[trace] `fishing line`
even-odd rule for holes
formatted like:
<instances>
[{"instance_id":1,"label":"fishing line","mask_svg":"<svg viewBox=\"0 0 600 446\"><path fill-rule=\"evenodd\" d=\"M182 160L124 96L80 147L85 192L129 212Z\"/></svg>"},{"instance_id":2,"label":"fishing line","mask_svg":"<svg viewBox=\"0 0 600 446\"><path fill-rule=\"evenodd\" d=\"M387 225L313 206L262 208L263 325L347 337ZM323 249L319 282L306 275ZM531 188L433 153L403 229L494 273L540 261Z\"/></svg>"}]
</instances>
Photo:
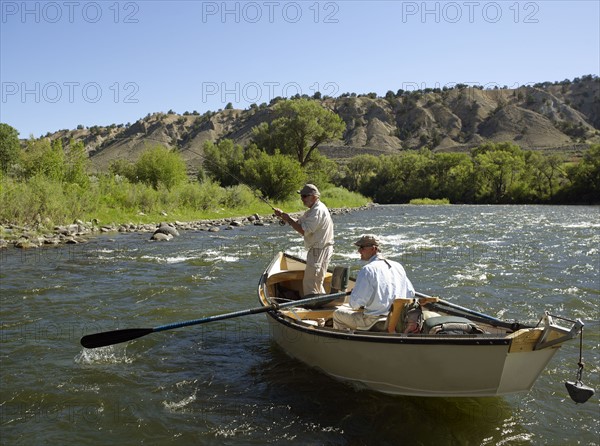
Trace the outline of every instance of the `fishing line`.
<instances>
[{"instance_id":1,"label":"fishing line","mask_svg":"<svg viewBox=\"0 0 600 446\"><path fill-rule=\"evenodd\" d=\"M192 149L187 148L187 150L196 155L199 156L202 160L207 162L218 168L231 177L239 183L249 188L252 192L255 197L262 201L266 204L274 211L277 209L265 198L263 196L256 193L256 188L251 187L243 181L238 177L224 168L223 168L213 161L208 159L208 158ZM279 218L279 224L283 226L287 223L283 219Z\"/></svg>"},{"instance_id":2,"label":"fishing line","mask_svg":"<svg viewBox=\"0 0 600 446\"><path fill-rule=\"evenodd\" d=\"M215 162L205 157L205 156L190 148L185 149L186 150L200 157L203 162L206 162L211 164L234 179L240 184L249 188L255 197L267 204L274 212L276 209L266 198L261 195L258 195L256 189L252 187L243 181L237 176L230 172L226 169L220 166ZM165 144L163 141L153 138L148 137L147 140L160 142L161 144ZM286 222L278 216L280 226L285 226ZM113 138L116 140L126 140L126 138ZM184 150L179 149L180 153Z\"/></svg>"}]
</instances>

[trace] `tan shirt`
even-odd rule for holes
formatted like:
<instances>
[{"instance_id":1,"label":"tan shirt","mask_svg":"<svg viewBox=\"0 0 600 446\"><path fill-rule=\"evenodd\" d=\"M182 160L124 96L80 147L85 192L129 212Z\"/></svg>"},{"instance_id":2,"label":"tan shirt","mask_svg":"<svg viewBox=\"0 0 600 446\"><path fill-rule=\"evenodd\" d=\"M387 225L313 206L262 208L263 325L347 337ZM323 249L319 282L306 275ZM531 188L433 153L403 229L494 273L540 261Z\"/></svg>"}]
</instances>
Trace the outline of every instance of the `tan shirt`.
<instances>
[{"instance_id":1,"label":"tan shirt","mask_svg":"<svg viewBox=\"0 0 600 446\"><path fill-rule=\"evenodd\" d=\"M333 223L328 208L318 199L298 220L304 232L304 240L305 248L309 249L314 248L323 248L334 244L334 238Z\"/></svg>"}]
</instances>

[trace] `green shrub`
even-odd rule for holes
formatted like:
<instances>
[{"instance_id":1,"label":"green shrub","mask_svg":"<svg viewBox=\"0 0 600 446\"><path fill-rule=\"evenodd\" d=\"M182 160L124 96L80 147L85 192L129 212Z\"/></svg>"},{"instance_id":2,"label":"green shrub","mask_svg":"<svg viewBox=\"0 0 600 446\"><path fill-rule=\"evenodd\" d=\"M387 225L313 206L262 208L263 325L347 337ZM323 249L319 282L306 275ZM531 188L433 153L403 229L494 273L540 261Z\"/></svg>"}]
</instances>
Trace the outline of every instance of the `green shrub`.
<instances>
[{"instance_id":1,"label":"green shrub","mask_svg":"<svg viewBox=\"0 0 600 446\"><path fill-rule=\"evenodd\" d=\"M19 135L18 131L9 125L4 123L0 123L0 172L8 172L12 165L18 163L21 151L18 135Z\"/></svg>"},{"instance_id":2,"label":"green shrub","mask_svg":"<svg viewBox=\"0 0 600 446\"><path fill-rule=\"evenodd\" d=\"M284 200L292 195L305 181L306 175L299 162L290 157L277 152L271 155L261 151L256 154L254 158L247 160L242 169L242 173L247 182L248 186L259 190L263 196L276 200Z\"/></svg>"},{"instance_id":3,"label":"green shrub","mask_svg":"<svg viewBox=\"0 0 600 446\"><path fill-rule=\"evenodd\" d=\"M225 193L223 198L223 204L225 208L236 209L246 209L248 208L257 202L257 198L249 187L242 185L231 187L225 189Z\"/></svg>"},{"instance_id":4,"label":"green shrub","mask_svg":"<svg viewBox=\"0 0 600 446\"><path fill-rule=\"evenodd\" d=\"M112 175L116 175L124 177L131 181L135 181L135 169L134 164L127 160L123 159L118 159L110 162L109 171Z\"/></svg>"},{"instance_id":5,"label":"green shrub","mask_svg":"<svg viewBox=\"0 0 600 446\"><path fill-rule=\"evenodd\" d=\"M334 173L338 172L338 167L335 161L329 159L315 151L312 157L311 161L309 161L305 167L306 177L307 175L306 182L317 185L321 191L327 188L330 184Z\"/></svg>"},{"instance_id":6,"label":"green shrub","mask_svg":"<svg viewBox=\"0 0 600 446\"><path fill-rule=\"evenodd\" d=\"M210 181L206 181L202 183L188 183L179 187L173 191L173 200L179 207L195 211L212 211L221 207L225 194L224 190L217 183Z\"/></svg>"},{"instance_id":7,"label":"green shrub","mask_svg":"<svg viewBox=\"0 0 600 446\"><path fill-rule=\"evenodd\" d=\"M450 202L447 198L441 199L435 199L423 198L421 199L414 199L410 200L409 204L416 205L446 205L450 204Z\"/></svg>"},{"instance_id":8,"label":"green shrub","mask_svg":"<svg viewBox=\"0 0 600 446\"><path fill-rule=\"evenodd\" d=\"M216 145L210 141L206 141L203 146L204 155L203 162L204 169L212 179L218 182L221 186L226 187L239 184L241 175L241 171L244 160L244 151L242 147L233 143L231 139L224 139Z\"/></svg>"},{"instance_id":9,"label":"green shrub","mask_svg":"<svg viewBox=\"0 0 600 446\"><path fill-rule=\"evenodd\" d=\"M168 189L170 189L186 180L186 165L182 158L179 154L169 150L162 146L157 146L144 152L134 166L135 175L137 180L150 185L155 189L159 189L159 185L163 185Z\"/></svg>"},{"instance_id":10,"label":"green shrub","mask_svg":"<svg viewBox=\"0 0 600 446\"><path fill-rule=\"evenodd\" d=\"M331 187L322 191L321 200L330 208L358 207L366 205L371 201L356 192L352 192L340 187Z\"/></svg>"},{"instance_id":11,"label":"green shrub","mask_svg":"<svg viewBox=\"0 0 600 446\"><path fill-rule=\"evenodd\" d=\"M68 213L68 203L64 195L62 184L58 181L49 179L42 175L37 175L27 180L19 182L9 178L4 178L0 192L0 200L2 204L0 211L0 221L13 223L38 222L45 220L53 222L63 222Z\"/></svg>"}]
</instances>

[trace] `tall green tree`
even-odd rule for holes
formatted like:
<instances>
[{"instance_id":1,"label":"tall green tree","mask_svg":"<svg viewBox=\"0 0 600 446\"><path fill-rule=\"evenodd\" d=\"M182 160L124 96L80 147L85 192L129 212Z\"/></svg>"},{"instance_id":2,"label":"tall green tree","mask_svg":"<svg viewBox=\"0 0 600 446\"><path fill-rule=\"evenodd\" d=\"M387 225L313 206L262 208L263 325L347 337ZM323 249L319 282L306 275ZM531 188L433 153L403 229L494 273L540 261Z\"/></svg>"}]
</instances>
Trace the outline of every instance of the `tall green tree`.
<instances>
[{"instance_id":1,"label":"tall green tree","mask_svg":"<svg viewBox=\"0 0 600 446\"><path fill-rule=\"evenodd\" d=\"M154 189L158 189L160 185L164 185L169 190L186 179L186 165L180 154L159 145L149 149L142 153L138 161L135 163L134 170L138 181L151 185Z\"/></svg>"},{"instance_id":2,"label":"tall green tree","mask_svg":"<svg viewBox=\"0 0 600 446\"><path fill-rule=\"evenodd\" d=\"M248 186L254 189L260 190L263 196L276 200L283 200L293 195L298 188L305 182L306 176L305 172L297 161L290 157L282 154L277 151L274 154L270 155L263 151L256 151L251 158L248 159L243 166L242 173Z\"/></svg>"},{"instance_id":3,"label":"tall green tree","mask_svg":"<svg viewBox=\"0 0 600 446\"><path fill-rule=\"evenodd\" d=\"M471 158L468 154L460 153L436 153L434 159L434 168L435 196L428 198L446 198L452 203L468 203L473 201L474 195L474 167Z\"/></svg>"},{"instance_id":4,"label":"tall green tree","mask_svg":"<svg viewBox=\"0 0 600 446\"><path fill-rule=\"evenodd\" d=\"M563 167L566 161L564 155L558 154L545 155L533 151L528 153L526 159L528 168L528 172L531 176L530 183L532 191L535 195L536 201L548 201L552 202L557 192L565 180L565 172Z\"/></svg>"},{"instance_id":5,"label":"tall green tree","mask_svg":"<svg viewBox=\"0 0 600 446\"><path fill-rule=\"evenodd\" d=\"M522 188L521 177L525 170L525 163L523 151L516 145L509 143L501 143L497 144L489 143L475 148L472 152L475 166L476 196L477 201L495 204L515 202L514 192Z\"/></svg>"},{"instance_id":6,"label":"tall green tree","mask_svg":"<svg viewBox=\"0 0 600 446\"><path fill-rule=\"evenodd\" d=\"M317 101L309 99L301 98L292 100L284 100L277 103L273 108L275 117L271 123L263 123L253 129L253 141L262 149L272 154L278 149L282 154L294 155L302 167L306 166L319 145L335 140L341 137L345 128L343 120L335 113L326 109Z\"/></svg>"},{"instance_id":7,"label":"tall green tree","mask_svg":"<svg viewBox=\"0 0 600 446\"><path fill-rule=\"evenodd\" d=\"M85 186L89 184L89 178L88 171L89 159L85 150L84 142L71 140L65 151L65 166L64 181L71 183L78 184L81 186Z\"/></svg>"},{"instance_id":8,"label":"tall green tree","mask_svg":"<svg viewBox=\"0 0 600 446\"><path fill-rule=\"evenodd\" d=\"M374 176L379 169L381 163L380 158L369 154L365 154L361 155L357 155L350 159L345 169L344 186L350 190L354 191L358 191L370 178Z\"/></svg>"},{"instance_id":9,"label":"tall green tree","mask_svg":"<svg viewBox=\"0 0 600 446\"><path fill-rule=\"evenodd\" d=\"M581 161L576 165L569 168L567 174L571 184L566 193L570 198L571 202L594 203L600 202L598 198L600 195L600 144L592 144L585 153Z\"/></svg>"},{"instance_id":10,"label":"tall green tree","mask_svg":"<svg viewBox=\"0 0 600 446\"><path fill-rule=\"evenodd\" d=\"M381 157L381 165L378 173L365 183L359 192L371 197L378 203L405 203L414 198L423 198L432 197L434 186L433 168L434 164L433 157L430 151L425 149L418 151L408 151L401 154Z\"/></svg>"},{"instance_id":11,"label":"tall green tree","mask_svg":"<svg viewBox=\"0 0 600 446\"><path fill-rule=\"evenodd\" d=\"M596 194L597 198L600 194L600 144L593 144L584 155L582 162L583 174L589 186L591 194Z\"/></svg>"},{"instance_id":12,"label":"tall green tree","mask_svg":"<svg viewBox=\"0 0 600 446\"><path fill-rule=\"evenodd\" d=\"M0 123L0 170L5 173L9 170L10 166L18 162L21 151L18 135L19 135L18 131L8 124Z\"/></svg>"},{"instance_id":13,"label":"tall green tree","mask_svg":"<svg viewBox=\"0 0 600 446\"><path fill-rule=\"evenodd\" d=\"M203 146L204 156L203 163L203 167L210 177L221 184L221 186L226 187L239 184L241 175L241 171L244 160L244 150L240 145L234 144L232 140L228 139L224 139L216 144L210 141L206 141Z\"/></svg>"},{"instance_id":14,"label":"tall green tree","mask_svg":"<svg viewBox=\"0 0 600 446\"><path fill-rule=\"evenodd\" d=\"M44 176L49 179L61 182L64 180L65 172L65 156L61 140L57 139L52 142L46 138L35 139L31 137L27 142L22 155L22 164L21 175L26 178L30 178L39 175Z\"/></svg>"}]
</instances>

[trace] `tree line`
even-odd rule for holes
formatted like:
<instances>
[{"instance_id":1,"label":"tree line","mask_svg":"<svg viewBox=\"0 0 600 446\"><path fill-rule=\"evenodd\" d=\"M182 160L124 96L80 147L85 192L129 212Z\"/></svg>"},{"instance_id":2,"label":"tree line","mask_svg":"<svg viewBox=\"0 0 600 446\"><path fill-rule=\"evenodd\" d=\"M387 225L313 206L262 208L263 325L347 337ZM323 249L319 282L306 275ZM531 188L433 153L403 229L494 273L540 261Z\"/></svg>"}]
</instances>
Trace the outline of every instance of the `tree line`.
<instances>
[{"instance_id":1,"label":"tree line","mask_svg":"<svg viewBox=\"0 0 600 446\"><path fill-rule=\"evenodd\" d=\"M304 181L309 180L326 187L329 183L366 196L381 204L402 204L417 199L445 200L454 204L592 204L600 202L600 144L591 145L578 162L571 161L563 154L543 154L536 151L524 150L512 143L486 143L475 148L469 153L435 153L428 149L410 150L390 155L357 155L341 165L315 152L304 168L292 157L276 150L271 154L259 149L255 143L245 148L235 144L230 140L224 140L216 144L208 141L204 146L204 170L208 176L223 185L246 184L258 189L267 197L282 199L289 196Z\"/></svg>"},{"instance_id":2,"label":"tree line","mask_svg":"<svg viewBox=\"0 0 600 446\"><path fill-rule=\"evenodd\" d=\"M325 188L330 184L361 194L381 204L407 203L415 199L443 199L453 203L492 204L572 204L600 202L600 145L590 145L580 160L574 161L559 153L546 154L538 151L525 150L510 142L486 143L472 149L470 153L435 153L428 149L409 150L389 155L360 155L343 162L334 162L318 153L318 145L340 138L345 128L342 120L334 113L307 99L279 102L275 107L275 119L270 123L263 123L254 128L252 142L246 148L226 139L217 143L205 142L203 169L209 177L223 185L246 184L261 191L265 196L278 199L290 196L302 182L311 181Z\"/></svg>"},{"instance_id":3,"label":"tree line","mask_svg":"<svg viewBox=\"0 0 600 446\"><path fill-rule=\"evenodd\" d=\"M588 204L600 202L600 144L591 145L578 162L569 161L564 154L543 154L537 151L523 150L516 144L506 143L486 143L472 149L470 153L434 153L427 149L380 156L362 155L352 158L347 164L339 184L365 195L380 203L405 203L417 198L447 199L452 203L491 204Z\"/></svg>"}]
</instances>

